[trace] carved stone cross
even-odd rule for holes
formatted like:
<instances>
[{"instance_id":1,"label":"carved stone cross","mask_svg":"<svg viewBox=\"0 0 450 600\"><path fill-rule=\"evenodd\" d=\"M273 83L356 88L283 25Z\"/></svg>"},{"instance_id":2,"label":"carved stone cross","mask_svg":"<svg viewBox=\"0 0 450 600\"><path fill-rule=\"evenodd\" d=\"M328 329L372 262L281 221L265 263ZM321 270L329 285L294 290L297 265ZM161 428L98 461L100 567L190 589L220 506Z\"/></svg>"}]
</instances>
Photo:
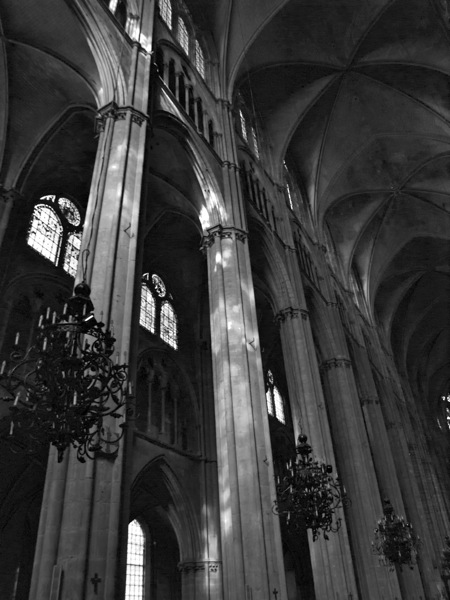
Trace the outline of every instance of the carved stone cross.
<instances>
[{"instance_id":1,"label":"carved stone cross","mask_svg":"<svg viewBox=\"0 0 450 600\"><path fill-rule=\"evenodd\" d=\"M272 594L273 592L273 594L275 598L275 600L277 600L278 594L279 593L277 589L275 588L274 587Z\"/></svg>"},{"instance_id":2,"label":"carved stone cross","mask_svg":"<svg viewBox=\"0 0 450 600\"><path fill-rule=\"evenodd\" d=\"M97 594L98 592L98 585L102 580L103 579L99 578L97 573L96 572L93 578L91 578L91 583L93 584L94 588L94 593Z\"/></svg>"}]
</instances>

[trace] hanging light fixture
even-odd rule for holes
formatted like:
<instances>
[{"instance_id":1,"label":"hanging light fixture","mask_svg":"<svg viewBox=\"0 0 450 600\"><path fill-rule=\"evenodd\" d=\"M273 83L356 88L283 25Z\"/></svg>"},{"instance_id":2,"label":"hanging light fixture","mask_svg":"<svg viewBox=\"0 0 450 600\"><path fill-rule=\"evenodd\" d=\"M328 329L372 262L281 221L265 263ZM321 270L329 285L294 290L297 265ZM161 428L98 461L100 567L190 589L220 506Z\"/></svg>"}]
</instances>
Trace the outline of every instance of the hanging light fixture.
<instances>
[{"instance_id":1,"label":"hanging light fixture","mask_svg":"<svg viewBox=\"0 0 450 600\"><path fill-rule=\"evenodd\" d=\"M382 562L393 570L397 566L407 565L412 569L417 560L418 549L421 543L420 539L414 532L411 524L406 521L404 517L396 515L392 505L388 499L383 499L383 518L378 520L377 527L374 531L375 537L372 543L372 551L381 557Z\"/></svg>"},{"instance_id":2,"label":"hanging light fixture","mask_svg":"<svg viewBox=\"0 0 450 600\"><path fill-rule=\"evenodd\" d=\"M57 448L58 463L62 461L65 450L72 445L77 451L77 458L81 462L94 457L98 451L114 457L111 446L117 451L117 443L123 435L123 425L119 432L112 433L104 421L107 416L116 419L123 417L121 409L131 391L127 378L128 365L112 361L115 339L108 328L105 332L104 324L97 322L94 316L89 286L84 282L77 285L60 316L48 309L40 318L35 344L25 350L20 349L18 333L8 364L4 360L0 369L0 383L1 399L12 404L8 418L10 436L16 437L28 453L34 453L44 445L52 444Z\"/></svg>"},{"instance_id":3,"label":"hanging light fixture","mask_svg":"<svg viewBox=\"0 0 450 600\"><path fill-rule=\"evenodd\" d=\"M322 529L324 539L329 539L327 533L338 531L341 525L341 519L335 517L335 510L344 505L349 505L350 501L346 495L345 489L342 490L339 481L332 476L332 466L313 459L311 446L307 442L307 436L302 434L298 438L298 443L296 447L296 457L287 462L284 475L277 477L277 499L274 506L274 513L284 516L286 526L291 530L297 530L305 527L312 530L313 541L317 540Z\"/></svg>"}]
</instances>

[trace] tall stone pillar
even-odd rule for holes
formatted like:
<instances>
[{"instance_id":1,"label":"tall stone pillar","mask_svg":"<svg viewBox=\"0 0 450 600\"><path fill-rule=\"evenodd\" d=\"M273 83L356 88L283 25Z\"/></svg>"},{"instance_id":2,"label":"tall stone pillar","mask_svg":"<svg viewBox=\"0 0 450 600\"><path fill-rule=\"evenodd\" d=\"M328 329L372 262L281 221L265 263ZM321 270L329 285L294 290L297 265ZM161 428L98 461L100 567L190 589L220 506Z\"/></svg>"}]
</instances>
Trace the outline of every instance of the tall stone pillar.
<instances>
[{"instance_id":1,"label":"tall stone pillar","mask_svg":"<svg viewBox=\"0 0 450 600\"><path fill-rule=\"evenodd\" d=\"M245 232L237 228L218 226L209 229L209 235L205 240L208 262L213 372L215 393L216 427L224 593L225 600L272 600L275 589L281 598L286 597L285 578L278 518L271 510L276 497L267 413L249 256Z\"/></svg>"},{"instance_id":2,"label":"tall stone pillar","mask_svg":"<svg viewBox=\"0 0 450 600\"><path fill-rule=\"evenodd\" d=\"M317 337L321 340L321 349L323 361L321 366L325 394L332 431L335 451L339 470L352 503L346 512L347 521L352 547L361 598L373 600L382 600L388 598L402 598L396 574L379 563L378 557L372 554L371 545L373 538L373 531L378 519L382 516L382 504L368 438L361 409L351 363L346 346L336 304L328 303L326 310L318 310L315 324Z\"/></svg>"},{"instance_id":3,"label":"tall stone pillar","mask_svg":"<svg viewBox=\"0 0 450 600\"><path fill-rule=\"evenodd\" d=\"M295 435L299 434L300 427L307 436L315 457L329 464L336 466L325 404L320 384L320 378L310 329L309 314L306 309L287 307L275 315L279 324ZM316 600L327 600L334 597L342 598L357 597L357 590L345 518L342 510L336 510L336 518L341 518L341 527L338 532L329 534L329 539L325 540L322 534L313 542L310 530L308 536Z\"/></svg>"},{"instance_id":4,"label":"tall stone pillar","mask_svg":"<svg viewBox=\"0 0 450 600\"><path fill-rule=\"evenodd\" d=\"M83 237L78 280L84 278L91 287L96 317L112 328L116 340L115 349L121 362L129 362L131 325L135 280L135 268L146 130L150 64L150 57L136 42L133 46L127 102L120 106L113 102L99 111L100 136ZM110 600L123 598L123 567L126 544L127 515L124 510L123 479L125 470L124 441L119 444L117 455L100 455L84 464L77 461L74 451L67 450L62 464L57 464L54 452L50 452L30 595L30 600L59 600ZM118 428L119 424L115 421L110 424L111 429Z\"/></svg>"},{"instance_id":5,"label":"tall stone pillar","mask_svg":"<svg viewBox=\"0 0 450 600\"><path fill-rule=\"evenodd\" d=\"M406 515L401 489L397 475L387 430L383 415L366 348L362 345L357 347L352 353L353 364L357 377L360 399L364 420L373 458L375 470L382 499L388 497L394 508L396 514ZM425 597L418 566L413 569L406 568L397 572L403 598L411 599ZM407 466L403 462L403 468Z\"/></svg>"}]
</instances>

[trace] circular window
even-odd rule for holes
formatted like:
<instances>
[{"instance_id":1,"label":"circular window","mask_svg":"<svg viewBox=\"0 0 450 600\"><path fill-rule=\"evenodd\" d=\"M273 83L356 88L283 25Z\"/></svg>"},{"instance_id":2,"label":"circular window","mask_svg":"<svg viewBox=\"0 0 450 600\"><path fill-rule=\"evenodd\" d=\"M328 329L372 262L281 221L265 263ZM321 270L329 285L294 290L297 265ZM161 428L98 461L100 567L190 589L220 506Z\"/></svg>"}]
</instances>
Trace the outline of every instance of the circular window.
<instances>
[{"instance_id":1,"label":"circular window","mask_svg":"<svg viewBox=\"0 0 450 600\"><path fill-rule=\"evenodd\" d=\"M162 280L158 275L154 274L152 276L152 283L155 289L155 290L159 297L164 297L166 293L166 288Z\"/></svg>"},{"instance_id":2,"label":"circular window","mask_svg":"<svg viewBox=\"0 0 450 600\"><path fill-rule=\"evenodd\" d=\"M81 217L79 211L73 202L66 198L60 197L58 200L58 204L60 209L64 216L70 224L76 227L80 225L81 221Z\"/></svg>"}]
</instances>

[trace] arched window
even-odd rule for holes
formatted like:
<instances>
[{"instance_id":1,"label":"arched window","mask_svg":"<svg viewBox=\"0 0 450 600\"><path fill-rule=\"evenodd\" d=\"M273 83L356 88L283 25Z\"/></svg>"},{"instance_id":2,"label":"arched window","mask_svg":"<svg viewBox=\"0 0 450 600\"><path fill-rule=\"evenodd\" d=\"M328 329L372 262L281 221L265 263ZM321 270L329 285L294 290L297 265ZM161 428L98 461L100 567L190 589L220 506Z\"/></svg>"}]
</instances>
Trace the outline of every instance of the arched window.
<instances>
[{"instance_id":1,"label":"arched window","mask_svg":"<svg viewBox=\"0 0 450 600\"><path fill-rule=\"evenodd\" d=\"M189 36L184 20L180 17L178 17L178 26L177 37L180 44L186 54L189 54Z\"/></svg>"},{"instance_id":2,"label":"arched window","mask_svg":"<svg viewBox=\"0 0 450 600\"><path fill-rule=\"evenodd\" d=\"M110 0L109 7L110 10L114 15L119 23L124 27L125 27L127 19L127 6L125 0Z\"/></svg>"},{"instance_id":3,"label":"arched window","mask_svg":"<svg viewBox=\"0 0 450 600\"><path fill-rule=\"evenodd\" d=\"M75 277L77 269L82 237L81 214L75 203L67 198L54 195L41 196L39 203L35 205L31 218L27 238L28 245L56 266L61 267L71 276Z\"/></svg>"},{"instance_id":4,"label":"arched window","mask_svg":"<svg viewBox=\"0 0 450 600\"><path fill-rule=\"evenodd\" d=\"M172 297L167 291L164 282L158 275L154 274L150 277L149 273L145 273L142 278L140 317L140 325L152 333L160 336L163 341L171 346L175 349L178 349L178 330L177 317L171 301Z\"/></svg>"},{"instance_id":5,"label":"arched window","mask_svg":"<svg viewBox=\"0 0 450 600\"><path fill-rule=\"evenodd\" d=\"M172 306L168 301L163 301L161 308L161 314L160 335L163 340L177 350L177 320L175 312Z\"/></svg>"},{"instance_id":6,"label":"arched window","mask_svg":"<svg viewBox=\"0 0 450 600\"><path fill-rule=\"evenodd\" d=\"M286 424L286 421L284 405L284 401L278 389L275 385L273 375L270 369L267 373L266 384L266 399L269 416L270 415L274 417L283 424Z\"/></svg>"},{"instance_id":7,"label":"arched window","mask_svg":"<svg viewBox=\"0 0 450 600\"><path fill-rule=\"evenodd\" d=\"M61 222L58 216L52 208L46 205L38 204L34 209L30 225L28 236L28 244L43 256L48 259L56 265L59 259L63 229Z\"/></svg>"},{"instance_id":8,"label":"arched window","mask_svg":"<svg viewBox=\"0 0 450 600\"><path fill-rule=\"evenodd\" d=\"M145 547L146 543L145 534L143 529L137 520L133 520L128 527L127 556L126 585L125 596L125 600L144 600L145 596Z\"/></svg>"},{"instance_id":9,"label":"arched window","mask_svg":"<svg viewBox=\"0 0 450 600\"><path fill-rule=\"evenodd\" d=\"M159 6L161 17L166 24L169 28L170 29L172 29L172 5L170 0L159 0Z\"/></svg>"},{"instance_id":10,"label":"arched window","mask_svg":"<svg viewBox=\"0 0 450 600\"><path fill-rule=\"evenodd\" d=\"M146 283L142 282L141 297L140 322L141 325L152 333L155 333L155 300L151 292L148 288Z\"/></svg>"},{"instance_id":11,"label":"arched window","mask_svg":"<svg viewBox=\"0 0 450 600\"><path fill-rule=\"evenodd\" d=\"M197 39L195 42L195 64L196 68L202 77L203 78L205 78L205 63L203 51Z\"/></svg>"}]
</instances>

